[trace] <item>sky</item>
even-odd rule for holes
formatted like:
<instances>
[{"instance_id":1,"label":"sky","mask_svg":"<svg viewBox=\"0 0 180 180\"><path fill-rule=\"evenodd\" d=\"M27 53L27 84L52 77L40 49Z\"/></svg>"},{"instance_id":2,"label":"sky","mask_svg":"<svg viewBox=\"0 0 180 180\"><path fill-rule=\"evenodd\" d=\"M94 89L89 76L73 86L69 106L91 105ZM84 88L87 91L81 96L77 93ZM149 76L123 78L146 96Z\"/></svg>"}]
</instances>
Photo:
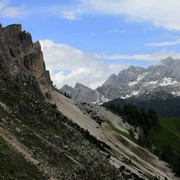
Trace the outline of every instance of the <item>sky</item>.
<instances>
[{"instance_id":1,"label":"sky","mask_svg":"<svg viewBox=\"0 0 180 180\"><path fill-rule=\"evenodd\" d=\"M78 82L94 89L99 86L113 73L117 74L122 70L132 65L146 67L150 65L159 63L160 60L169 57L180 58L180 1L178 0L100 0L25 0L0 0L0 22L4 27L10 24L22 24L23 29L31 33L34 42L40 41L47 69L49 70L54 84L59 88L66 84L73 86Z\"/></svg>"}]
</instances>

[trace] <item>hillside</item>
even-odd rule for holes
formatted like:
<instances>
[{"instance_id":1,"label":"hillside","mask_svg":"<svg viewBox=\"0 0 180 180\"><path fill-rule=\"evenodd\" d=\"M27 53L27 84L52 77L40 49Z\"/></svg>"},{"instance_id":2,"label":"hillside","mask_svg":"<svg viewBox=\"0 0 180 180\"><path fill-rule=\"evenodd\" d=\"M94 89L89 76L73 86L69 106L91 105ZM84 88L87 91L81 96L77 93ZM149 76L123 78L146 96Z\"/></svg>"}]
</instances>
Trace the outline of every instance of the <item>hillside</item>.
<instances>
[{"instance_id":1,"label":"hillside","mask_svg":"<svg viewBox=\"0 0 180 180\"><path fill-rule=\"evenodd\" d=\"M149 152L132 141L128 131L134 127L124 122L120 116L116 115L102 107L85 103L78 103L60 94L58 90L53 87L48 71L46 70L40 45L38 42L33 43L30 34L22 30L21 25L12 25L4 28L0 28L0 57L1 61L0 68L0 80L1 84L0 89L0 166L0 179L83 179L95 179L99 180L110 179L152 179L156 178L165 179L178 179L165 162L161 161L154 155Z\"/></svg>"},{"instance_id":2,"label":"hillside","mask_svg":"<svg viewBox=\"0 0 180 180\"><path fill-rule=\"evenodd\" d=\"M180 175L180 168L179 170L180 164L180 150L179 152L180 146L180 132L179 134L180 126L180 119L174 118L158 118L157 114L151 108L147 111L142 108L138 108L135 106L131 104L120 105L118 104L106 104L106 108L107 106L111 111L120 115L123 117L124 121L129 123L137 129L133 129L130 130L132 139L136 135L133 133L138 131L136 130L140 128L139 135L139 136L137 140L138 144L149 149L150 151L154 153L161 159L169 163L171 167L177 175Z\"/></svg>"},{"instance_id":3,"label":"hillside","mask_svg":"<svg viewBox=\"0 0 180 180\"><path fill-rule=\"evenodd\" d=\"M7 168L1 165L1 173L0 175L1 179L13 177L14 178L27 178L39 177L47 179L49 177L61 179L71 179L75 177L79 179L89 178L94 176L98 179L102 179L105 177L111 176L115 173L113 168L109 163L105 155L101 154L99 149L85 138L84 137L85 131L70 121L59 112L58 112L54 106L46 102L40 97L32 94L29 90L9 79L5 76L1 75L1 89L0 94L1 100L0 105L1 122L0 126L1 132L1 155L1 163L7 160ZM26 164L20 172L18 163L22 163ZM9 147L11 156L8 156L7 152L2 149ZM14 161L14 158L19 156L22 161ZM32 169L32 175L27 173L28 169ZM91 170L87 167L91 165ZM99 164L101 164L101 169L99 169ZM93 162L95 158L97 162ZM90 174L92 170L94 174Z\"/></svg>"}]
</instances>

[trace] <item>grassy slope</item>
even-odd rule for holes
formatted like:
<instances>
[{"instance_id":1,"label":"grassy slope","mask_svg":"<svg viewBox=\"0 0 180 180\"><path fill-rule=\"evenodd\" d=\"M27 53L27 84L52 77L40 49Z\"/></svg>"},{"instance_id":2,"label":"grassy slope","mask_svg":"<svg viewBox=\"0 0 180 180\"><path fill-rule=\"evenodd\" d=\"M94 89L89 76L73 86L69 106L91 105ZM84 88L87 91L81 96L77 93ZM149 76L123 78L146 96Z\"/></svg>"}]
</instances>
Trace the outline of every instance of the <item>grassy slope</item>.
<instances>
[{"instance_id":1,"label":"grassy slope","mask_svg":"<svg viewBox=\"0 0 180 180\"><path fill-rule=\"evenodd\" d=\"M157 148L156 152L162 159L166 161L172 165L175 172L179 177L180 175L180 119L174 118L160 118L159 122L160 126L159 131L152 134L152 140L155 145Z\"/></svg>"},{"instance_id":2,"label":"grassy slope","mask_svg":"<svg viewBox=\"0 0 180 180\"><path fill-rule=\"evenodd\" d=\"M0 80L1 84L0 89L0 123L12 133L16 138L19 141L27 147L33 154L33 158L37 159L42 166L47 164L50 173L59 179L72 179L75 175L77 179L83 179L91 177L95 179L112 179L116 174L114 167L109 164L105 154L101 154L94 142L90 143L90 137L84 138L85 131L84 131L70 121L59 112L51 105L32 93L28 88L21 85L6 75L0 74ZM0 179L9 179L13 178L22 179L40 179L44 178L34 167L23 158L21 158L21 154L12 150L8 150L7 144L0 138L0 160L2 164L0 162ZM5 163L6 159L6 152L10 151L11 156L8 160L7 166ZM24 177L27 171L28 173L30 168L31 170L28 177ZM16 128L20 128L20 132L16 132ZM7 107L5 108L1 107L3 103ZM8 173L12 171L12 175Z\"/></svg>"},{"instance_id":3,"label":"grassy slope","mask_svg":"<svg viewBox=\"0 0 180 180\"><path fill-rule=\"evenodd\" d=\"M159 122L160 124L159 132L155 132L153 135L153 142L161 149L166 148L168 144L171 147L176 155L180 154L180 119L174 118L160 118Z\"/></svg>"},{"instance_id":4,"label":"grassy slope","mask_svg":"<svg viewBox=\"0 0 180 180\"><path fill-rule=\"evenodd\" d=\"M0 175L0 179L28 179L26 180L35 179L45 179L41 173L37 171L37 168L25 160L23 156L20 154L11 149L5 142L4 140L0 138Z\"/></svg>"}]
</instances>

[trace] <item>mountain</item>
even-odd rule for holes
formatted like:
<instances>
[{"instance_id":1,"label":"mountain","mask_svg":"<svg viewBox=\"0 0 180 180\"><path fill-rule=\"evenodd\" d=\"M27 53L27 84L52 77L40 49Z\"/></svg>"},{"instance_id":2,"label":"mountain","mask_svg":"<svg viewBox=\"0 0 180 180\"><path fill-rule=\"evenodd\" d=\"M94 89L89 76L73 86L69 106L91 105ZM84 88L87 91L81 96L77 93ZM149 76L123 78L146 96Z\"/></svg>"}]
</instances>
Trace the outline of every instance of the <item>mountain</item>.
<instances>
[{"instance_id":1,"label":"mountain","mask_svg":"<svg viewBox=\"0 0 180 180\"><path fill-rule=\"evenodd\" d=\"M67 85L64 85L60 90L61 93L64 94L67 96L72 97L73 90L74 90L71 86ZM67 94L65 94L65 93L66 93Z\"/></svg>"},{"instance_id":2,"label":"mountain","mask_svg":"<svg viewBox=\"0 0 180 180\"><path fill-rule=\"evenodd\" d=\"M103 96L98 92L97 91L83 85L84 84L76 83L75 87L73 88L67 85L64 85L60 90L61 93L68 95L74 100L82 102L92 103L96 103L99 104L103 102L105 102L108 100L103 97L105 96Z\"/></svg>"},{"instance_id":3,"label":"mountain","mask_svg":"<svg viewBox=\"0 0 180 180\"><path fill-rule=\"evenodd\" d=\"M26 31L22 31L22 29L21 25L15 24L13 25L8 26L5 28L0 28L0 69L3 69L3 71L11 74L12 75L16 76L17 79L20 79L24 81L24 86L26 82L27 84L25 85L30 85L31 78L33 78L39 82L39 83L44 85L46 86L50 86L52 85L49 73L45 68L45 64L43 59L43 55L41 50L40 43L38 42L33 43L31 35L27 32Z\"/></svg>"},{"instance_id":4,"label":"mountain","mask_svg":"<svg viewBox=\"0 0 180 180\"><path fill-rule=\"evenodd\" d=\"M109 101L117 98L126 99L130 97L139 97L140 99L149 98L155 96L156 92L162 92L161 98L166 98L165 93L172 96L180 96L180 60L171 58L173 57L169 57L161 60L159 64L147 67L147 68L131 66L127 69L120 71L118 75L114 74L110 75L108 79L100 86L94 90L91 89L81 84L77 83L74 89L73 89L66 85L59 90L64 93L72 95L72 99L80 101L97 103L101 103ZM165 95L164 97L162 95Z\"/></svg>"},{"instance_id":5,"label":"mountain","mask_svg":"<svg viewBox=\"0 0 180 180\"><path fill-rule=\"evenodd\" d=\"M157 91L157 89L162 89L162 90L175 96L179 96L180 94L180 70L179 72L180 64L180 60L176 60L171 57L162 60L161 61L158 65L151 66L147 68L146 68L131 66L129 68L122 71L117 75L114 74L109 77L102 86L97 88L96 90L106 98L111 99L111 100L117 98L125 99L129 97L136 96L141 96L142 94L146 94L150 92Z\"/></svg>"},{"instance_id":6,"label":"mountain","mask_svg":"<svg viewBox=\"0 0 180 180\"><path fill-rule=\"evenodd\" d=\"M0 130L0 179L65 179L69 180L74 179L82 180L87 179L109 180L114 179L155 179L156 177L172 179L178 179L169 167L167 163L160 161L158 157L137 144L138 132L134 130L135 136L133 140L129 133L135 128L126 122L119 116L100 106L81 102L75 102L59 93L59 90L53 87L51 79L47 70L46 70L40 45L38 42L33 43L31 36L28 32L22 31L21 25L14 24L4 28L0 27ZM76 90L78 94L81 89L91 95L97 94L78 84Z\"/></svg>"}]
</instances>

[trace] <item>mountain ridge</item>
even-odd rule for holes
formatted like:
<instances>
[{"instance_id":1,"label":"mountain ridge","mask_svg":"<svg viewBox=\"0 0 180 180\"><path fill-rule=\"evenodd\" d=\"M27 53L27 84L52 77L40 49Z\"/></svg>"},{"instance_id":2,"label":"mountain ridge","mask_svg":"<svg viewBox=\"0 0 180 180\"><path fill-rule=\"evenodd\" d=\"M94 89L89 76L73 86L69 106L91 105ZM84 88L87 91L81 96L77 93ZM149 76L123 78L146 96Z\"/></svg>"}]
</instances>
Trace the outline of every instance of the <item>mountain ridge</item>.
<instances>
[{"instance_id":1,"label":"mountain ridge","mask_svg":"<svg viewBox=\"0 0 180 180\"><path fill-rule=\"evenodd\" d=\"M166 90L170 93L179 96L180 88L180 74L178 69L180 68L180 60L176 60L171 57L168 57L168 58L161 60L159 64L157 65L150 66L146 68L131 66L129 68L122 71L116 76L112 75L105 82L102 86L97 88L96 90L107 98L113 100L111 99L120 98L124 98L124 99L132 96L136 96L144 91L149 90L154 90L159 87L161 87ZM112 79L113 76L113 81Z\"/></svg>"},{"instance_id":2,"label":"mountain ridge","mask_svg":"<svg viewBox=\"0 0 180 180\"><path fill-rule=\"evenodd\" d=\"M78 93L78 82L74 88L71 88L67 84L59 90L65 93L69 93L72 95L72 99L86 102L91 103L103 103L117 98L126 99L130 97L136 96L141 98L147 94L151 93L155 93L160 90L165 91L173 96L180 96L180 71L179 73L180 65L180 60L170 57L165 58L167 59L163 59L156 65L152 65L146 68L142 67L131 66L127 69L125 69L119 72L118 75L112 73L107 80L100 86L93 90L81 84L81 92ZM87 95L86 89L91 93ZM71 89L69 92L69 89L66 91L67 86Z\"/></svg>"}]
</instances>

